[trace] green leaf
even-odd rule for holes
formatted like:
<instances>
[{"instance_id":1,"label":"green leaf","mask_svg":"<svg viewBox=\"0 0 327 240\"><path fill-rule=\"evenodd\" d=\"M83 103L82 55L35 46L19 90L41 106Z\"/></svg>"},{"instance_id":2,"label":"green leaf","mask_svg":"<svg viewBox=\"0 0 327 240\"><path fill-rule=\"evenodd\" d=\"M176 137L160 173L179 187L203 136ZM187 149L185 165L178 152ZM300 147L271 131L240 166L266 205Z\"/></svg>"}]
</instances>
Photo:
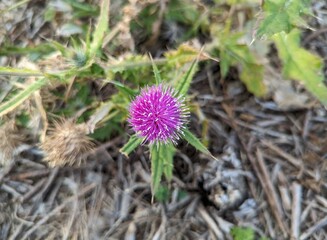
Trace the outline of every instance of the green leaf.
<instances>
[{"instance_id":1,"label":"green leaf","mask_svg":"<svg viewBox=\"0 0 327 240\"><path fill-rule=\"evenodd\" d=\"M25 77L32 76L44 76L44 74L42 72L34 70L20 68L4 67L0 67L0 75L17 76L21 76Z\"/></svg>"},{"instance_id":2,"label":"green leaf","mask_svg":"<svg viewBox=\"0 0 327 240\"><path fill-rule=\"evenodd\" d=\"M152 62L147 55L139 55L127 54L117 59L112 58L106 63L103 66L106 72L106 78L110 80L115 80L119 76L120 78L128 80L128 82L132 82L139 86L150 85L155 82L154 76L151 66L152 66ZM163 58L159 59L153 59L153 62L157 65L155 66L166 64L167 60Z\"/></svg>"},{"instance_id":3,"label":"green leaf","mask_svg":"<svg viewBox=\"0 0 327 240\"><path fill-rule=\"evenodd\" d=\"M310 4L311 0L298 0L294 1L290 0L265 0L263 6L265 17L260 26L257 33L258 38L264 36L262 35L270 36L277 33L284 31L288 33L292 30L294 26L303 27L308 27L308 26L302 16L311 14L310 9Z\"/></svg>"},{"instance_id":4,"label":"green leaf","mask_svg":"<svg viewBox=\"0 0 327 240\"><path fill-rule=\"evenodd\" d=\"M188 130L184 130L184 139L194 147L201 152L214 158L205 146L201 143L199 139L195 136L187 129Z\"/></svg>"},{"instance_id":5,"label":"green leaf","mask_svg":"<svg viewBox=\"0 0 327 240\"><path fill-rule=\"evenodd\" d=\"M159 202L164 203L168 201L170 196L170 192L167 186L159 186L157 192L155 193L155 197Z\"/></svg>"},{"instance_id":6,"label":"green leaf","mask_svg":"<svg viewBox=\"0 0 327 240\"><path fill-rule=\"evenodd\" d=\"M117 81L109 80L110 81L105 81L112 84L126 96L130 98L133 97L135 97L138 93L138 91L132 89L121 83Z\"/></svg>"},{"instance_id":7,"label":"green leaf","mask_svg":"<svg viewBox=\"0 0 327 240\"><path fill-rule=\"evenodd\" d=\"M166 144L161 145L160 152L160 154L163 159L163 172L165 176L168 181L172 181L171 180L173 176L173 158L176 151L175 147L170 143Z\"/></svg>"},{"instance_id":8,"label":"green leaf","mask_svg":"<svg viewBox=\"0 0 327 240\"><path fill-rule=\"evenodd\" d=\"M240 66L241 70L240 79L245 85L248 91L252 93L257 97L261 97L265 95L267 91L266 87L263 81L264 71L263 65L259 64L256 58L247 45L243 44L237 44L235 45L229 45L228 50L230 53L232 58L237 61Z\"/></svg>"},{"instance_id":9,"label":"green leaf","mask_svg":"<svg viewBox=\"0 0 327 240\"><path fill-rule=\"evenodd\" d=\"M239 42L242 37L243 37L243 33L238 32L236 33L231 33L229 28L231 23L227 20L226 26L222 29L213 29L216 31L218 42L217 40L220 58L220 69L222 77L226 77L228 73L230 66L238 66L240 70L240 79L246 86L248 91L254 94L255 96L260 97L264 96L267 92L267 88L263 81L263 77L264 73L263 65L257 60L257 56L255 56L248 45Z\"/></svg>"},{"instance_id":10,"label":"green leaf","mask_svg":"<svg viewBox=\"0 0 327 240\"><path fill-rule=\"evenodd\" d=\"M65 0L64 2L68 3L72 8L72 15L73 19L77 19L90 16L97 16L99 15L99 11L98 6L95 6L91 4L89 4L83 1L69 0ZM109 0L104 0L107 1L109 2Z\"/></svg>"},{"instance_id":11,"label":"green leaf","mask_svg":"<svg viewBox=\"0 0 327 240\"><path fill-rule=\"evenodd\" d=\"M120 150L121 153L128 157L129 154L137 147L142 143L143 139L137 136L138 135L135 135L131 136L129 140Z\"/></svg>"},{"instance_id":12,"label":"green leaf","mask_svg":"<svg viewBox=\"0 0 327 240\"><path fill-rule=\"evenodd\" d=\"M156 65L153 60L151 54L150 57L152 64L153 72L155 77L156 83L156 85L160 85L158 84L162 83L162 79L161 78L160 73Z\"/></svg>"},{"instance_id":13,"label":"green leaf","mask_svg":"<svg viewBox=\"0 0 327 240\"><path fill-rule=\"evenodd\" d=\"M8 45L6 46L2 46L0 50L0 56L16 55L21 54L36 54L42 56L54 51L55 49L53 45L47 43L43 43L32 47L27 46L25 47L21 47Z\"/></svg>"},{"instance_id":14,"label":"green leaf","mask_svg":"<svg viewBox=\"0 0 327 240\"><path fill-rule=\"evenodd\" d=\"M167 9L165 13L164 19L168 22L172 22L186 26L186 32L180 36L177 40L179 42L184 42L190 39L196 35L199 31L207 28L209 24L208 14L202 12L197 4L190 4L190 2L186 0L171 0L167 2Z\"/></svg>"},{"instance_id":15,"label":"green leaf","mask_svg":"<svg viewBox=\"0 0 327 240\"><path fill-rule=\"evenodd\" d=\"M17 107L23 102L32 94L36 91L38 90L48 82L48 80L44 78L41 78L31 84L23 90L22 90L13 96L12 98L5 102L1 104L0 105L0 117L8 113L13 110Z\"/></svg>"},{"instance_id":16,"label":"green leaf","mask_svg":"<svg viewBox=\"0 0 327 240\"><path fill-rule=\"evenodd\" d=\"M171 181L173 174L173 157L175 153L175 148L172 143L169 143L165 144L154 144L150 145L151 168L151 174L152 178L151 185L152 193L154 196L157 192L159 188L162 176L164 174L167 180Z\"/></svg>"},{"instance_id":17,"label":"green leaf","mask_svg":"<svg viewBox=\"0 0 327 240\"><path fill-rule=\"evenodd\" d=\"M110 1L108 0L102 0L100 16L98 20L98 23L96 27L95 31L93 35L93 39L90 45L90 48L89 53L91 58L93 58L101 46L103 41L104 36L107 30L108 30L109 12L109 7Z\"/></svg>"},{"instance_id":18,"label":"green leaf","mask_svg":"<svg viewBox=\"0 0 327 240\"><path fill-rule=\"evenodd\" d=\"M50 42L51 46L55 48L57 50L64 56L69 56L70 53L71 55L72 51L64 45L54 40L47 40Z\"/></svg>"},{"instance_id":19,"label":"green leaf","mask_svg":"<svg viewBox=\"0 0 327 240\"><path fill-rule=\"evenodd\" d=\"M198 63L198 59L195 59L192 64L188 70L181 78L176 84L176 89L178 97L179 96L185 96L190 87L191 82L197 70Z\"/></svg>"},{"instance_id":20,"label":"green leaf","mask_svg":"<svg viewBox=\"0 0 327 240\"><path fill-rule=\"evenodd\" d=\"M207 55L202 53L197 49L187 44L183 43L175 50L171 50L164 53L165 58L168 60L168 64L172 65L178 68L182 66L187 63L192 62L196 59L199 58L199 60L204 60L209 59Z\"/></svg>"},{"instance_id":21,"label":"green leaf","mask_svg":"<svg viewBox=\"0 0 327 240\"><path fill-rule=\"evenodd\" d=\"M152 144L150 147L151 167L151 187L152 195L155 195L159 187L161 179L163 173L164 165L164 157L161 147L162 149L163 145L157 144Z\"/></svg>"},{"instance_id":22,"label":"green leaf","mask_svg":"<svg viewBox=\"0 0 327 240\"><path fill-rule=\"evenodd\" d=\"M325 105L327 106L327 88L324 82L324 76L322 70L323 64L323 60L318 56L311 53L303 48L300 47L300 31L294 28L289 34L283 33L277 34L272 37L276 45L278 52L278 54L283 63L283 74L286 78L290 78L298 81L302 83L306 88L310 92Z\"/></svg>"},{"instance_id":23,"label":"green leaf","mask_svg":"<svg viewBox=\"0 0 327 240\"><path fill-rule=\"evenodd\" d=\"M233 227L231 230L231 234L233 238L233 240L254 240L255 238L255 233L253 229L251 228L245 228L237 227Z\"/></svg>"},{"instance_id":24,"label":"green leaf","mask_svg":"<svg viewBox=\"0 0 327 240\"><path fill-rule=\"evenodd\" d=\"M264 68L263 65L250 63L247 63L243 65L243 67L242 71L240 75L240 79L245 85L248 91L252 93L256 96L259 97L263 97L266 93L267 91L266 86L263 81L264 72Z\"/></svg>"}]
</instances>

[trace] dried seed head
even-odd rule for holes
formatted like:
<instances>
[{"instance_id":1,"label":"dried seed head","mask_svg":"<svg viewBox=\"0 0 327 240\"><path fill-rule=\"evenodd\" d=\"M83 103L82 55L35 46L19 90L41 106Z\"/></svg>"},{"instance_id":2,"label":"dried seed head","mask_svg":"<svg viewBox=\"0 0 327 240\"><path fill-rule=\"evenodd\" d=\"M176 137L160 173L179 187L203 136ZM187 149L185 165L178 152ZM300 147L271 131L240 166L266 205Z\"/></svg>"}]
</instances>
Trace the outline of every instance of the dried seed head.
<instances>
[{"instance_id":1,"label":"dried seed head","mask_svg":"<svg viewBox=\"0 0 327 240\"><path fill-rule=\"evenodd\" d=\"M13 160L14 162L14 157L17 149L21 143L22 143L23 139L22 135L18 133L18 130L13 120L7 122L0 127L0 165L9 165Z\"/></svg>"},{"instance_id":2,"label":"dried seed head","mask_svg":"<svg viewBox=\"0 0 327 240\"><path fill-rule=\"evenodd\" d=\"M135 98L130 107L130 116L129 121L132 127L137 134L142 137L151 144L154 143L164 143L171 142L175 143L183 133L183 130L187 121L188 114L188 110L185 105L183 99L176 95L175 91L171 88L160 85L158 86L153 86L142 90L140 95Z\"/></svg>"},{"instance_id":3,"label":"dried seed head","mask_svg":"<svg viewBox=\"0 0 327 240\"><path fill-rule=\"evenodd\" d=\"M65 120L66 121L56 122L54 128L50 130L50 134L46 136L44 142L41 143L40 148L44 151L45 155L44 161L48 162L49 166L53 167L58 166L71 165L75 164L80 165L85 158L85 154L92 149L93 145L92 141L87 135L89 132L88 128L86 124L77 124L71 121Z\"/></svg>"}]
</instances>

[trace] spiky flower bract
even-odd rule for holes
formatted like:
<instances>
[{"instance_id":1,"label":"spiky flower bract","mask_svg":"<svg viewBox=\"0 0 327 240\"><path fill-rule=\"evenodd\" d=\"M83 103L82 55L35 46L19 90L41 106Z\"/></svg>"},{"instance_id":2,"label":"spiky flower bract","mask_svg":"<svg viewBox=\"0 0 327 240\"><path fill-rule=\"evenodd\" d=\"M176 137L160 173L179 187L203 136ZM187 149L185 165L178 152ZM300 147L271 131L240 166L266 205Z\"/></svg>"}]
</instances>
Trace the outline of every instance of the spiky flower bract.
<instances>
[{"instance_id":1,"label":"spiky flower bract","mask_svg":"<svg viewBox=\"0 0 327 240\"><path fill-rule=\"evenodd\" d=\"M48 162L49 166L53 167L60 166L77 164L78 165L84 160L85 154L91 150L93 145L92 141L87 135L89 131L86 124L77 124L72 121L68 120L63 120L63 121L55 123L55 127L51 129L50 134L46 136L44 142L41 143L40 147L44 152L45 156L44 161Z\"/></svg>"},{"instance_id":2,"label":"spiky flower bract","mask_svg":"<svg viewBox=\"0 0 327 240\"><path fill-rule=\"evenodd\" d=\"M187 121L188 111L184 103L184 99L176 94L172 87L166 87L160 84L142 89L140 95L136 97L130 106L130 113L129 122L135 132L147 142L151 144L155 143L157 144L170 142L175 143L183 133L183 130Z\"/></svg>"}]
</instances>

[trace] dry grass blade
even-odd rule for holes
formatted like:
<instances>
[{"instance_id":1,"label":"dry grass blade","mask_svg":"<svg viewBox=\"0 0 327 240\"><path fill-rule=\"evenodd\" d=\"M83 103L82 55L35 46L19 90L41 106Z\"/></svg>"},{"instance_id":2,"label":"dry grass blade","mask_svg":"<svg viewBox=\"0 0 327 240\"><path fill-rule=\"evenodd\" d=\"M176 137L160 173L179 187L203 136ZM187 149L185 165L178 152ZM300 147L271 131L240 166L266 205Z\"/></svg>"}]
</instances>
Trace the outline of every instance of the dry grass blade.
<instances>
[{"instance_id":1,"label":"dry grass blade","mask_svg":"<svg viewBox=\"0 0 327 240\"><path fill-rule=\"evenodd\" d=\"M200 215L204 220L207 224L209 228L213 231L217 239L224 239L224 236L220 229L218 227L216 223L208 213L204 207L202 206L201 205L198 209L198 211Z\"/></svg>"},{"instance_id":2,"label":"dry grass blade","mask_svg":"<svg viewBox=\"0 0 327 240\"><path fill-rule=\"evenodd\" d=\"M133 222L129 224L128 229L125 235L124 240L135 240L136 238L136 230L137 232L136 224Z\"/></svg>"},{"instance_id":3,"label":"dry grass blade","mask_svg":"<svg viewBox=\"0 0 327 240\"><path fill-rule=\"evenodd\" d=\"M305 171L303 172L314 179L318 178L317 177L316 173L307 169L303 167L303 164L301 159L298 159L287 153L280 148L267 141L262 141L263 144L267 147L272 150L279 155L289 162L289 163L295 167L300 171ZM321 183L326 187L327 186L325 182Z\"/></svg>"},{"instance_id":4,"label":"dry grass blade","mask_svg":"<svg viewBox=\"0 0 327 240\"><path fill-rule=\"evenodd\" d=\"M75 196L73 196L67 199L60 205L54 209L41 219L37 222L35 223L33 227L28 230L21 239L22 240L28 239L29 236L38 228L42 225L46 223L50 218L58 213L68 205L66 204L68 204L76 199L76 197L78 198L83 196L90 192L92 190L97 186L96 183L93 183L86 186Z\"/></svg>"},{"instance_id":5,"label":"dry grass blade","mask_svg":"<svg viewBox=\"0 0 327 240\"><path fill-rule=\"evenodd\" d=\"M34 187L19 199L20 202L23 203L27 201L33 197L42 187L46 181L46 179L43 179L39 181L33 186Z\"/></svg>"},{"instance_id":6,"label":"dry grass blade","mask_svg":"<svg viewBox=\"0 0 327 240\"><path fill-rule=\"evenodd\" d=\"M260 149L258 148L256 152L257 159L259 172L257 172L260 182L265 193L272 212L275 218L280 229L283 233L286 238L287 234L287 228L285 223L283 220L283 216L284 216L280 202L280 201L271 181L271 177L270 177L266 166L264 162L262 153Z\"/></svg>"},{"instance_id":7,"label":"dry grass blade","mask_svg":"<svg viewBox=\"0 0 327 240\"><path fill-rule=\"evenodd\" d=\"M35 92L34 93L34 97L36 105L37 108L41 116L43 125L43 129L40 137L40 141L43 142L45 138L47 129L48 127L48 121L46 111L43 106L42 102L42 98L40 94L40 90L39 90Z\"/></svg>"},{"instance_id":8,"label":"dry grass blade","mask_svg":"<svg viewBox=\"0 0 327 240\"><path fill-rule=\"evenodd\" d=\"M291 155L287 153L278 147L267 141L262 141L263 144L267 147L275 152L281 156L291 164L296 167L299 168L301 168L302 165L300 160L295 158Z\"/></svg>"},{"instance_id":9,"label":"dry grass blade","mask_svg":"<svg viewBox=\"0 0 327 240\"><path fill-rule=\"evenodd\" d=\"M14 180L18 180L23 181L24 179L33 178L40 178L40 177L48 175L50 171L50 169L42 169L40 170L32 171L28 171L21 173L15 174L10 176L10 179Z\"/></svg>"},{"instance_id":10,"label":"dry grass blade","mask_svg":"<svg viewBox=\"0 0 327 240\"><path fill-rule=\"evenodd\" d=\"M291 224L292 239L298 239L300 234L301 213L302 191L302 186L297 183L293 183L292 188L293 201L292 204L292 226Z\"/></svg>"},{"instance_id":11,"label":"dry grass blade","mask_svg":"<svg viewBox=\"0 0 327 240\"><path fill-rule=\"evenodd\" d=\"M326 217L322 219L316 223L311 227L304 232L300 237L300 238L298 239L303 240L309 239L309 238L312 234L320 229L325 227L326 225L327 227L327 215Z\"/></svg>"},{"instance_id":12,"label":"dry grass blade","mask_svg":"<svg viewBox=\"0 0 327 240\"><path fill-rule=\"evenodd\" d=\"M48 190L48 189L54 181L56 178L59 171L59 168L57 167L51 170L50 175L49 175L46 182L42 190L40 190L38 194L39 196L39 198L43 199L46 194L46 193Z\"/></svg>"}]
</instances>

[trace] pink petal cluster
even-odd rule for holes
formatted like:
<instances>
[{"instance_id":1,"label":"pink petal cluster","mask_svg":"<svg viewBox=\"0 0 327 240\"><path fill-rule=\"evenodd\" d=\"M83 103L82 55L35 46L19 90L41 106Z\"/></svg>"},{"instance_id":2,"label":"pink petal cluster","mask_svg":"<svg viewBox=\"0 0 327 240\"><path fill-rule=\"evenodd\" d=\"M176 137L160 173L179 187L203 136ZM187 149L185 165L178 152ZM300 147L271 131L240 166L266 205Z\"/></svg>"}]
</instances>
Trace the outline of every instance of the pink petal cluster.
<instances>
[{"instance_id":1,"label":"pink petal cluster","mask_svg":"<svg viewBox=\"0 0 327 240\"><path fill-rule=\"evenodd\" d=\"M142 90L139 96L137 96L130 106L130 113L129 122L135 132L147 142L151 143L166 143L171 142L175 143L183 132L187 119L188 111L184 104L183 99L177 96L172 88L168 87L166 89L163 85L159 85L146 88Z\"/></svg>"}]
</instances>

